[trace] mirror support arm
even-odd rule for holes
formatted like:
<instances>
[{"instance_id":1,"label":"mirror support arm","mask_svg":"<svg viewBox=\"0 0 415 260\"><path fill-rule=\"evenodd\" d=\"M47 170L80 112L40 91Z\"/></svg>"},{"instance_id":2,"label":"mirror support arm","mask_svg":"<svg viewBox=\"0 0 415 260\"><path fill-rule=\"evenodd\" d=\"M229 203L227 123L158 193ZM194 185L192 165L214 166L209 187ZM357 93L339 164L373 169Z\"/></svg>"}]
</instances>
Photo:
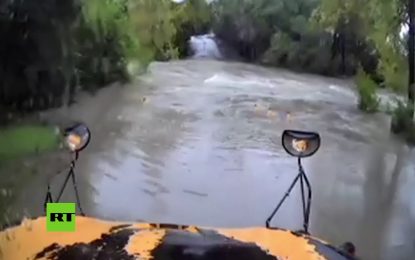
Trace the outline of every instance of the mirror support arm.
<instances>
[{"instance_id":1,"label":"mirror support arm","mask_svg":"<svg viewBox=\"0 0 415 260\"><path fill-rule=\"evenodd\" d=\"M308 230L309 218L311 210L311 201L312 195L311 186L309 181L305 173L301 164L301 159L299 156L298 161L299 172L291 184L289 188L282 199L281 199L276 207L266 221L266 228L273 229L270 224L271 221L286 199L290 194L296 183L300 180L301 194L302 199L303 215L303 226L305 234L309 234ZM305 194L304 190L307 185L308 193L307 202L306 204Z\"/></svg>"},{"instance_id":2,"label":"mirror support arm","mask_svg":"<svg viewBox=\"0 0 415 260\"><path fill-rule=\"evenodd\" d=\"M58 196L56 200L54 202L52 196L52 195L50 191L50 184L48 183L47 193L44 205L45 215L46 213L46 209L47 203L58 203L60 200L66 187L70 177L71 177L74 188L76 199L77 204L80 211L81 215L85 215L82 209L80 202L80 200L76 183L75 175L74 170L76 162L79 157L79 153L75 151L75 157L72 161L70 167L64 182L61 188Z\"/></svg>"}]
</instances>

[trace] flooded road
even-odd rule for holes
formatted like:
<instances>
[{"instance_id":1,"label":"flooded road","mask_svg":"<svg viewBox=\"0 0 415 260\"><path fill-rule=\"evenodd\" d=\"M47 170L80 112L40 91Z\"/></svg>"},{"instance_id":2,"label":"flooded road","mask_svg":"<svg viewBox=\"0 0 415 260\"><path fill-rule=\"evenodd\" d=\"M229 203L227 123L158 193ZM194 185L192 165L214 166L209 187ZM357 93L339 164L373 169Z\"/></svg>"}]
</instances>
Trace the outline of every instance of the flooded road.
<instances>
[{"instance_id":1,"label":"flooded road","mask_svg":"<svg viewBox=\"0 0 415 260\"><path fill-rule=\"evenodd\" d=\"M142 220L221 227L261 226L288 188L296 173L296 160L285 153L280 143L282 131L287 128L320 132L322 139L322 146L315 156L304 160L304 166L313 187L313 201L311 213L311 233L338 245L350 239L357 245L358 253L363 259L412 259L415 254L415 208L414 195L415 175L414 152L389 134L389 118L383 115L369 115L359 112L356 107L357 97L344 81L263 68L252 65L205 60L189 60L152 64L147 74L139 78L137 82L122 89L110 88L103 91L96 104L80 105L71 112L73 117L83 120L90 125L93 132L91 145L81 156L77 172L85 214L103 218L130 221ZM274 219L273 225L295 229L301 228L301 208L299 190L295 190ZM44 193L45 181L40 177L34 179L27 188L20 192L19 207L35 215L41 212ZM65 200L73 200L72 187L68 187Z\"/></svg>"}]
</instances>

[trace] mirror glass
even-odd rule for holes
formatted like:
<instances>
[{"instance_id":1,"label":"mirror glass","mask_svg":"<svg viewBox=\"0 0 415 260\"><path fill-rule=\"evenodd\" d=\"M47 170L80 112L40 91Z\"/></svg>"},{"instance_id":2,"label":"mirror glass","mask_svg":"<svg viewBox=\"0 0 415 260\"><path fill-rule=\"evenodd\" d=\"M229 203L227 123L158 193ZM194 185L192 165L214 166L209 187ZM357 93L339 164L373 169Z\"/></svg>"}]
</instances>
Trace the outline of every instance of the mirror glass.
<instances>
[{"instance_id":1,"label":"mirror glass","mask_svg":"<svg viewBox=\"0 0 415 260\"><path fill-rule=\"evenodd\" d=\"M64 132L65 143L68 148L73 152L77 152L81 151L86 148L86 147L89 143L91 135L89 129L85 124L81 123L78 123L74 125L65 129Z\"/></svg>"},{"instance_id":2,"label":"mirror glass","mask_svg":"<svg viewBox=\"0 0 415 260\"><path fill-rule=\"evenodd\" d=\"M307 132L295 130L285 130L282 135L282 144L286 152L291 155L297 157L308 157L314 154L319 149L320 145L320 137L318 133L312 132Z\"/></svg>"}]
</instances>

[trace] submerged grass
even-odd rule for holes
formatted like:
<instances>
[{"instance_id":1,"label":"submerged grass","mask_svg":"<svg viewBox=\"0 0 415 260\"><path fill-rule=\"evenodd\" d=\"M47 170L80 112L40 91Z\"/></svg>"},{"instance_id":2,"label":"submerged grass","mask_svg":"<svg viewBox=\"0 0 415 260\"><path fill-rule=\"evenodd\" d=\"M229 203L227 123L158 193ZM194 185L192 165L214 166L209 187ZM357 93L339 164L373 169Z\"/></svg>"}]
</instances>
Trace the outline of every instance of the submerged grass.
<instances>
[{"instance_id":1,"label":"submerged grass","mask_svg":"<svg viewBox=\"0 0 415 260\"><path fill-rule=\"evenodd\" d=\"M368 74L367 74L360 68L356 77L356 83L359 95L359 99L358 108L363 111L370 113L377 112L379 108L380 100L376 92L377 88L377 84L372 80Z\"/></svg>"},{"instance_id":2,"label":"submerged grass","mask_svg":"<svg viewBox=\"0 0 415 260\"><path fill-rule=\"evenodd\" d=\"M53 128L45 126L29 125L21 125L19 126L13 126L1 129L0 130L0 162L8 161L35 154L52 150L58 148L59 142L59 138L55 133Z\"/></svg>"},{"instance_id":3,"label":"submerged grass","mask_svg":"<svg viewBox=\"0 0 415 260\"><path fill-rule=\"evenodd\" d=\"M392 122L391 127L392 132L403 137L408 144L415 147L415 123L413 119L412 110L410 106L405 102L398 100L397 103L397 107L391 111L392 118Z\"/></svg>"},{"instance_id":4,"label":"submerged grass","mask_svg":"<svg viewBox=\"0 0 415 260\"><path fill-rule=\"evenodd\" d=\"M15 210L12 205L20 192L31 180L37 169L31 164L26 164L26 157L54 150L59 147L60 139L56 134L53 127L37 125L27 125L13 125L6 127L0 129L0 174L1 178L0 187L0 212L4 212L0 216L0 226L9 222L9 219L13 220L17 217L16 213L24 214L18 210Z\"/></svg>"}]
</instances>

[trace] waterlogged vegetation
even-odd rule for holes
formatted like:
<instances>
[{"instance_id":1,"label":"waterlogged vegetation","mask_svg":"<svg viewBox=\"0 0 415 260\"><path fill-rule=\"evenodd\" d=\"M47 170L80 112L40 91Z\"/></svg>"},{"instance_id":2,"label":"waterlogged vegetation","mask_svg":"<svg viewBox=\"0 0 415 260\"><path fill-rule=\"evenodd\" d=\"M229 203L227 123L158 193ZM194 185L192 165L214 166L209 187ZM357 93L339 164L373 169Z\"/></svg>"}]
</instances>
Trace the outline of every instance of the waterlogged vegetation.
<instances>
[{"instance_id":1,"label":"waterlogged vegetation","mask_svg":"<svg viewBox=\"0 0 415 260\"><path fill-rule=\"evenodd\" d=\"M380 101L376 94L376 90L377 86L373 79L367 76L367 74L362 70L364 69L359 69L357 74L355 78L355 83L358 90L359 95L359 99L358 106L361 110L369 112L376 112L378 109Z\"/></svg>"},{"instance_id":2,"label":"waterlogged vegetation","mask_svg":"<svg viewBox=\"0 0 415 260\"><path fill-rule=\"evenodd\" d=\"M412 1L400 0L385 1L381 0L364 1L360 0L285 0L281 1L259 0L255 1L245 0L217 0L213 6L215 18L213 27L216 34L237 49L239 53L248 60L273 66L290 68L294 70L333 76L353 76L360 96L358 106L361 110L371 113L379 111L379 101L377 90L382 88L408 96L408 101L399 105L393 112L393 124L391 128L396 133L404 132L406 136L415 135L413 131L414 75L414 41L412 36L414 10Z\"/></svg>"},{"instance_id":3,"label":"waterlogged vegetation","mask_svg":"<svg viewBox=\"0 0 415 260\"><path fill-rule=\"evenodd\" d=\"M22 125L15 125L13 126L4 128L0 130L0 163L15 159L21 156L35 154L56 149L59 145L60 140L53 128L44 126Z\"/></svg>"},{"instance_id":4,"label":"waterlogged vegetation","mask_svg":"<svg viewBox=\"0 0 415 260\"><path fill-rule=\"evenodd\" d=\"M76 93L83 90L92 92L114 81L129 81L130 75L127 68L133 61L142 72L153 60L164 61L185 57L189 54L188 41L191 35L207 33L211 30L222 40L248 61L276 67L284 67L294 70L332 76L354 76L360 99L359 108L368 112L377 112L379 101L376 92L380 87L403 94L407 92L409 101L395 109L393 122L408 121L391 127L396 132L412 132L413 90L407 86L413 84L413 68L408 58L414 55L407 34L402 35L402 25L408 24L410 11L409 1L357 0L284 0L280 1L262 0L217 0L209 4L203 0L190 0L179 3L168 0L69 0L58 4L52 0L45 0L40 5L28 0L13 1L6 0L0 6L0 37L5 40L0 41L0 79L0 124L5 125L26 114L45 109L70 105L76 102Z\"/></svg>"},{"instance_id":5,"label":"waterlogged vegetation","mask_svg":"<svg viewBox=\"0 0 415 260\"><path fill-rule=\"evenodd\" d=\"M147 0L70 0L58 5L52 0L44 1L42 5L35 5L29 0L13 1L9 0L0 6L0 34L2 39L8 39L0 43L1 60L0 74L3 79L0 83L0 95L1 117L4 123L8 118L7 112L29 112L74 103L76 92L80 90L95 90L113 81L128 80L127 65L132 60L137 61L144 67L154 60L165 60L185 56L185 43L192 34L205 32L210 15L208 5L202 0L193 0L180 5L168 0L155 1Z\"/></svg>"},{"instance_id":6,"label":"waterlogged vegetation","mask_svg":"<svg viewBox=\"0 0 415 260\"><path fill-rule=\"evenodd\" d=\"M209 31L210 12L207 4L202 0L192 0L182 4L176 4L169 0L154 1L148 0L69 0L58 4L52 0L43 1L42 4L33 4L33 1L25 0L18 1L6 0L0 6L0 50L0 108L0 125L7 125L28 114L41 110L71 105L76 102L76 93L83 90L92 92L112 82L129 80L128 65L132 60L143 70L152 60L166 60L184 57L187 52L187 42L191 35ZM40 150L38 142L27 142L27 136L43 136L44 146L49 148L51 136L42 135L37 127L29 127L23 130L19 129L9 129L1 134L0 144L7 139L7 145L20 148L13 150L4 150L1 155L13 158L19 154L24 155L27 150Z\"/></svg>"},{"instance_id":7,"label":"waterlogged vegetation","mask_svg":"<svg viewBox=\"0 0 415 260\"><path fill-rule=\"evenodd\" d=\"M15 218L11 204L32 205L35 198L29 195L28 203L22 201L21 191L33 184L36 195L45 189L46 176L55 174L58 168L67 164L67 158L60 160L51 159L56 153L20 161L16 164L16 159L56 149L59 144L54 130L47 126L35 126L30 124L16 125L22 117L35 114L42 110L76 104L77 94L81 91L93 92L113 82L131 80L131 63L138 65L136 71L144 72L150 62L184 58L189 54L188 41L191 35L206 33L212 31L226 44L248 62L335 77L353 77L360 97L358 107L371 114L380 111L378 89L394 91L409 98L400 102L389 111L393 116L391 130L402 135L407 140L415 143L415 128L413 122L413 93L412 89L413 79L413 54L411 38L401 32L402 25L408 21L409 8L403 0L218 0L209 5L203 0L188 0L180 4L167 0L4 0L0 5L0 99L0 175L2 179L0 190L0 210L5 212L0 218L0 223L7 222L6 215ZM376 162L371 164L383 166L377 162L384 160L382 152ZM112 193L118 189L107 189ZM380 171L373 171L377 177Z\"/></svg>"}]
</instances>

